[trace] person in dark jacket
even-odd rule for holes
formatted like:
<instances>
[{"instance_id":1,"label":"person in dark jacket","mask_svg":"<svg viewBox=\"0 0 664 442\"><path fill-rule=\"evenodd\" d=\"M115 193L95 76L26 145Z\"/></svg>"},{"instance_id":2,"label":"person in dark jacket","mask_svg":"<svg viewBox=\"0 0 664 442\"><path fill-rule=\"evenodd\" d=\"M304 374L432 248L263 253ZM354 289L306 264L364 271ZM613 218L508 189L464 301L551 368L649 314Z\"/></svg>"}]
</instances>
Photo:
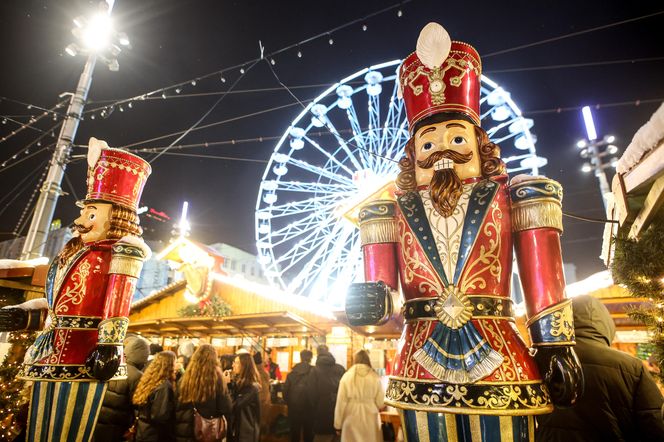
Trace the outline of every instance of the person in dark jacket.
<instances>
[{"instance_id":1,"label":"person in dark jacket","mask_svg":"<svg viewBox=\"0 0 664 442\"><path fill-rule=\"evenodd\" d=\"M641 360L609 347L615 335L615 326L606 307L597 299L589 296L581 296L573 299L574 322L576 338L575 351L581 363L585 380L585 393L575 406L567 409L556 409L552 414L539 416L536 437L538 441L590 442L595 441L664 441L664 423L660 411L664 399Z\"/></svg>"},{"instance_id":2,"label":"person in dark jacket","mask_svg":"<svg viewBox=\"0 0 664 442\"><path fill-rule=\"evenodd\" d=\"M334 415L339 384L341 378L346 370L341 365L337 364L335 359L329 351L328 347L324 345L320 345L317 349L317 358L315 366L312 371L307 380L307 391L309 396L309 400L312 405L314 429L314 442L325 442L338 440L334 425Z\"/></svg>"},{"instance_id":3,"label":"person in dark jacket","mask_svg":"<svg viewBox=\"0 0 664 442\"><path fill-rule=\"evenodd\" d=\"M290 436L291 442L300 442L301 438L305 442L313 442L313 416L312 409L307 392L307 379L313 368L311 362L313 355L310 350L302 350L300 353L301 362L295 365L287 376L283 389L284 398L288 406L288 413L290 425Z\"/></svg>"},{"instance_id":4,"label":"person in dark jacket","mask_svg":"<svg viewBox=\"0 0 664 442\"><path fill-rule=\"evenodd\" d=\"M258 442L260 435L260 400L259 395L260 387L257 369L251 355L246 350L235 357L232 370L232 380L228 379L232 397L232 415L229 427L228 442ZM231 375L225 371L224 376Z\"/></svg>"},{"instance_id":5,"label":"person in dark jacket","mask_svg":"<svg viewBox=\"0 0 664 442\"><path fill-rule=\"evenodd\" d=\"M175 370L175 353L168 351L164 351L157 354L146 369L137 386L132 401L137 410L136 442L168 442L174 440L175 396L174 392Z\"/></svg>"},{"instance_id":6,"label":"person in dark jacket","mask_svg":"<svg viewBox=\"0 0 664 442\"><path fill-rule=\"evenodd\" d=\"M124 346L124 353L127 365L127 379L109 382L103 401L94 434L94 442L114 442L121 441L134 422L134 408L132 404L132 397L141 378L143 369L146 363L149 353L149 341L139 336L130 336L125 339Z\"/></svg>"},{"instance_id":7,"label":"person in dark jacket","mask_svg":"<svg viewBox=\"0 0 664 442\"><path fill-rule=\"evenodd\" d=\"M230 416L232 404L226 383L223 379L219 360L214 347L208 344L203 344L195 352L178 384L177 392L176 419L175 433L177 442L191 442L195 441L194 426L194 407L203 418L217 418L223 416L227 421Z\"/></svg>"}]
</instances>

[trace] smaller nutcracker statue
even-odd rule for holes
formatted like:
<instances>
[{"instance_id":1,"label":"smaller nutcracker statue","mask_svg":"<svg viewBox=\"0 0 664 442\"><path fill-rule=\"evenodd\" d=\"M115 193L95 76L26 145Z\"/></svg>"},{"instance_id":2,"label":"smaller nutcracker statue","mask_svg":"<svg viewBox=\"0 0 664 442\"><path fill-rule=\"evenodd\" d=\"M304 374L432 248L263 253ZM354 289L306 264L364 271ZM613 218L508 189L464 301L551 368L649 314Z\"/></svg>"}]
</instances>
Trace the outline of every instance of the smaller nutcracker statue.
<instances>
[{"instance_id":1,"label":"smaller nutcracker statue","mask_svg":"<svg viewBox=\"0 0 664 442\"><path fill-rule=\"evenodd\" d=\"M123 360L123 342L129 322L128 317L131 302L142 266L150 251L141 238L142 232L136 212L142 191L152 168L146 161L125 151L109 148L105 142L91 138L89 145L86 199L76 204L81 207L81 214L74 222L75 234L52 263L48 272L44 298L0 309L0 331L42 330L27 352L18 378L33 382L28 422L27 441L89 441L92 436L108 380L126 377L126 366Z\"/></svg>"},{"instance_id":2,"label":"smaller nutcracker statue","mask_svg":"<svg viewBox=\"0 0 664 442\"><path fill-rule=\"evenodd\" d=\"M386 402L400 410L407 441L534 441L534 416L551 412L554 405L568 406L574 403L583 389L583 374L573 349L575 343L571 302L565 299L560 241L562 187L551 179L521 175L509 180L498 148L480 127L479 107L481 60L475 49L467 43L452 41L442 26L431 22L421 32L416 49L400 66L399 79L411 136L399 165L396 200L371 201L360 209L359 220L366 282L351 285L346 302L346 313L352 325L373 325L388 317L395 302L390 299L400 289L403 296L402 316L405 322L386 393ZM510 295L514 252L517 259L526 304L532 348L527 346L516 328Z\"/></svg>"}]
</instances>

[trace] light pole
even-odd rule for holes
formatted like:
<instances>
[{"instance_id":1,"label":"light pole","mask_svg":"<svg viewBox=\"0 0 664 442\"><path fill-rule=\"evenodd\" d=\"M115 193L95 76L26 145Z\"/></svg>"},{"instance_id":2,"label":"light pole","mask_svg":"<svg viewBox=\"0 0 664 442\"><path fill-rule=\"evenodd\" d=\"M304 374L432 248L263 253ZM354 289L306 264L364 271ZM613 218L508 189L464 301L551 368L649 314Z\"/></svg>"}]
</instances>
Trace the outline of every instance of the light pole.
<instances>
[{"instance_id":1,"label":"light pole","mask_svg":"<svg viewBox=\"0 0 664 442\"><path fill-rule=\"evenodd\" d=\"M583 164L581 170L586 173L594 171L595 175L598 179L603 202L605 210L607 210L607 198L611 190L606 175L605 169L610 167L615 168L618 160L613 156L619 151L618 147L613 144L615 137L611 135L598 139L591 110L589 106L584 106L582 112L588 138L577 142L577 146L580 150L580 156L584 159L590 160Z\"/></svg>"},{"instance_id":2,"label":"light pole","mask_svg":"<svg viewBox=\"0 0 664 442\"><path fill-rule=\"evenodd\" d=\"M129 47L129 41L125 33L115 33L110 18L114 0L100 2L98 11L92 18L79 17L75 18L72 33L80 43L73 43L67 46L65 50L71 57L78 54L87 55L87 60L75 91L71 96L65 119L61 127L45 181L42 187L22 250L21 259L28 259L41 256L50 228L57 201L62 192L61 185L67 163L70 155L72 143L75 137L91 84L93 71L98 59L106 63L111 71L117 71L119 67L117 57L121 51L121 46Z\"/></svg>"}]
</instances>

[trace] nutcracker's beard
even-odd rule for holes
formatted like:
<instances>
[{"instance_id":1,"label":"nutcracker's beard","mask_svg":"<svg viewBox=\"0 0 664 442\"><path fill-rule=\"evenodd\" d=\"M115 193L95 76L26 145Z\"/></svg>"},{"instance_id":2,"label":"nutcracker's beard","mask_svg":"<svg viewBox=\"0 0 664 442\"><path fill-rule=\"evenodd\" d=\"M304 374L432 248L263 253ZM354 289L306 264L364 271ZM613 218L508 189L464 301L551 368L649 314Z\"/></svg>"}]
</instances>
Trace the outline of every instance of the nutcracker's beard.
<instances>
[{"instance_id":1,"label":"nutcracker's beard","mask_svg":"<svg viewBox=\"0 0 664 442\"><path fill-rule=\"evenodd\" d=\"M429 187L430 196L434 209L440 214L445 217L452 215L463 190L463 185L461 181L453 167L450 167L434 171ZM466 163L472 159L474 153L463 154L452 150L436 151L425 159L417 161L417 165L422 168L428 169L434 166L439 161L445 159L449 159L458 164L462 164Z\"/></svg>"}]
</instances>

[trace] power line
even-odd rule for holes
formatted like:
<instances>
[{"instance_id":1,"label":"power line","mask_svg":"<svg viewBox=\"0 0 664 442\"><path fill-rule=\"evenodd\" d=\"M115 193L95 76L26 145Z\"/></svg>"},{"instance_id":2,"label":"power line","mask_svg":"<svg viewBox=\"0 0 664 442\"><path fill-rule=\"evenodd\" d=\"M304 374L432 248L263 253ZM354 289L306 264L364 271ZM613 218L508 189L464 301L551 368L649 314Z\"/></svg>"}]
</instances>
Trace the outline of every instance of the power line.
<instances>
[{"instance_id":1,"label":"power line","mask_svg":"<svg viewBox=\"0 0 664 442\"><path fill-rule=\"evenodd\" d=\"M627 106L639 106L645 104L660 103L664 101L664 98L654 98L652 99L636 100L590 105L591 108L599 109L604 108ZM583 106L571 106L567 107L560 107L527 111L523 111L523 115L529 115L551 113L560 113L570 111L579 111Z\"/></svg>"},{"instance_id":2,"label":"power line","mask_svg":"<svg viewBox=\"0 0 664 442\"><path fill-rule=\"evenodd\" d=\"M0 96L0 102L4 100L10 102L24 106L28 109L36 109L47 112L51 114L54 114L61 117L65 117L65 115L55 111L54 108L58 108L62 105L57 105L53 108L49 109L33 104L32 104L18 100L13 99L5 96Z\"/></svg>"},{"instance_id":3,"label":"power line","mask_svg":"<svg viewBox=\"0 0 664 442\"><path fill-rule=\"evenodd\" d=\"M622 64L631 64L645 62L659 61L664 60L664 57L651 57L647 58L629 59L580 63L567 64L549 65L516 68L500 69L490 70L483 73L490 74L501 73L522 72L544 70L567 69L571 68L588 67Z\"/></svg>"},{"instance_id":4,"label":"power line","mask_svg":"<svg viewBox=\"0 0 664 442\"><path fill-rule=\"evenodd\" d=\"M192 125L187 129L170 144L168 148L160 152L149 161L151 163L153 162L166 152L171 146L178 142L191 132L195 130L198 125L206 118L210 115L213 110L218 106L228 94L224 94L219 97L205 113ZM252 69L258 62L257 61L248 66L247 70L242 72L242 76L238 77L229 88L229 91L232 91L235 86L244 78L245 73Z\"/></svg>"},{"instance_id":5,"label":"power line","mask_svg":"<svg viewBox=\"0 0 664 442\"><path fill-rule=\"evenodd\" d=\"M247 162L268 163L268 160L264 160L241 157L220 156L199 154L180 153L176 152L168 152L165 150L159 154L186 157L199 158L212 159L225 160L240 161Z\"/></svg>"},{"instance_id":6,"label":"power line","mask_svg":"<svg viewBox=\"0 0 664 442\"><path fill-rule=\"evenodd\" d=\"M485 54L481 57L485 59L496 55L500 55L511 52L561 40L609 28L637 21L664 14L664 11L659 11L657 12L619 21L612 23L591 28L562 35L514 47Z\"/></svg>"},{"instance_id":7,"label":"power line","mask_svg":"<svg viewBox=\"0 0 664 442\"><path fill-rule=\"evenodd\" d=\"M253 63L259 62L262 59L268 59L272 65L274 62L274 56L321 38L330 38L331 34L356 24L365 22L369 19L394 9L400 8L404 5L411 2L413 0L405 0L384 8L336 27L327 30L313 36L266 54L261 54L261 56L224 68L184 81L127 98L118 100L107 106L83 112L88 113L96 111L100 109L109 109L116 106L146 99L150 96L158 94L165 94L166 91L173 90L179 93L178 89L190 85L195 86L198 81L221 75L222 82L226 81L222 74L239 69L241 70ZM366 24L363 24L363 30L366 30Z\"/></svg>"},{"instance_id":8,"label":"power line","mask_svg":"<svg viewBox=\"0 0 664 442\"><path fill-rule=\"evenodd\" d=\"M238 116L205 125L197 127L191 131L201 130L220 125L263 114L291 107L298 103L290 103L288 104L274 107ZM186 130L184 131L179 131L164 135L132 143L127 145L121 146L121 148L127 149L139 145L159 140L184 133ZM306 101L312 101L311 99Z\"/></svg>"}]
</instances>

